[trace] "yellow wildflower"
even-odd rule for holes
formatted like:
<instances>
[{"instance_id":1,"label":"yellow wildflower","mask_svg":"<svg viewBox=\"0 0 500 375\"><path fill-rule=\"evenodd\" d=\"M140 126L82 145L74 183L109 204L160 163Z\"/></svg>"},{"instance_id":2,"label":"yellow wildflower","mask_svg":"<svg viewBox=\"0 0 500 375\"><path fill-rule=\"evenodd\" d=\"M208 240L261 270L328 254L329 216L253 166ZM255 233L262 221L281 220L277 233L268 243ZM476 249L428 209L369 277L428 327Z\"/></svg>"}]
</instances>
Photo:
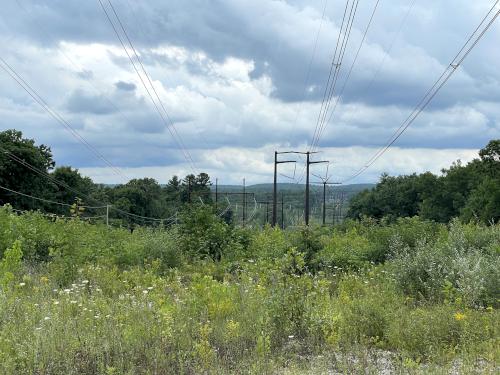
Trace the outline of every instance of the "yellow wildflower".
<instances>
[{"instance_id":1,"label":"yellow wildflower","mask_svg":"<svg viewBox=\"0 0 500 375\"><path fill-rule=\"evenodd\" d=\"M454 315L455 320L458 321L464 320L466 317L466 315L460 312L456 312Z\"/></svg>"}]
</instances>

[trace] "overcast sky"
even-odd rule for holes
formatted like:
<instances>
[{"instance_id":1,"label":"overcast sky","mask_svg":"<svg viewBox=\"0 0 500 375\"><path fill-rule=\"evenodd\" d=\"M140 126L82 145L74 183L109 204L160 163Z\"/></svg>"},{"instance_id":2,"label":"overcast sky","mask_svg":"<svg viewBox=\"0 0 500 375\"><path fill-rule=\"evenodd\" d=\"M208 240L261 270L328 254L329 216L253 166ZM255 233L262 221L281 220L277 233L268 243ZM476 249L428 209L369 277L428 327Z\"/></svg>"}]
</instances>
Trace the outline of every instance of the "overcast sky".
<instances>
[{"instance_id":1,"label":"overcast sky","mask_svg":"<svg viewBox=\"0 0 500 375\"><path fill-rule=\"evenodd\" d=\"M122 171L118 174L79 142L59 123L51 117L0 68L0 130L15 128L23 131L25 136L51 146L57 165L71 165L98 182L117 183L133 177L153 177L163 184L174 174L183 176L192 170L171 133L178 135L194 161L196 172L205 171L222 183L240 183L245 176L248 183L272 182L274 150L306 150L312 139L345 6L345 0L210 0L113 0L113 5L136 48L175 129L169 128L157 112L97 0L3 0L0 15L0 55L56 111L103 156ZM333 161L329 170L338 181L351 175L384 144L436 80L495 2L491 0L381 0L342 98L320 140L320 158ZM400 174L429 171L436 173L456 160L470 161L490 139L500 138L500 27L498 19L444 88L395 145L364 173L351 182L375 182L381 173ZM339 78L341 88L376 1L360 0ZM295 173L292 166L281 169L287 176ZM317 174L325 174L325 168L314 166Z\"/></svg>"}]
</instances>

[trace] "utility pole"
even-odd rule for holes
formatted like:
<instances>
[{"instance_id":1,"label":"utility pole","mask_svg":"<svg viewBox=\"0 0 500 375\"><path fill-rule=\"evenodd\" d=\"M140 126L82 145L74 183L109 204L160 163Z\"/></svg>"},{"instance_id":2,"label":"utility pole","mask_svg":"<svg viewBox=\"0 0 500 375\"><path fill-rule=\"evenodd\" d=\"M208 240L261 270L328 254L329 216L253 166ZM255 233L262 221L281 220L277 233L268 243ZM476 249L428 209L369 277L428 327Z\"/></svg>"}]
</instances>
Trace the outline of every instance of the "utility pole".
<instances>
[{"instance_id":1,"label":"utility pole","mask_svg":"<svg viewBox=\"0 0 500 375\"><path fill-rule=\"evenodd\" d=\"M109 205L106 205L106 224L108 228L109 226Z\"/></svg>"},{"instance_id":2,"label":"utility pole","mask_svg":"<svg viewBox=\"0 0 500 375\"><path fill-rule=\"evenodd\" d=\"M272 226L275 227L277 222L277 168L278 164L292 163L296 163L296 161L292 160L278 161L278 155L281 154L285 154L298 153L294 151L281 152L275 151L274 160L274 176L273 191L272 222Z\"/></svg>"},{"instance_id":3,"label":"utility pole","mask_svg":"<svg viewBox=\"0 0 500 375\"><path fill-rule=\"evenodd\" d=\"M305 209L304 213L305 225L307 226L309 225L310 203L309 199L310 191L310 182L309 184L310 178L310 165L312 164L329 163L329 161L310 161L310 155L317 152L312 152L308 151L307 153L306 151L306 184Z\"/></svg>"}]
</instances>

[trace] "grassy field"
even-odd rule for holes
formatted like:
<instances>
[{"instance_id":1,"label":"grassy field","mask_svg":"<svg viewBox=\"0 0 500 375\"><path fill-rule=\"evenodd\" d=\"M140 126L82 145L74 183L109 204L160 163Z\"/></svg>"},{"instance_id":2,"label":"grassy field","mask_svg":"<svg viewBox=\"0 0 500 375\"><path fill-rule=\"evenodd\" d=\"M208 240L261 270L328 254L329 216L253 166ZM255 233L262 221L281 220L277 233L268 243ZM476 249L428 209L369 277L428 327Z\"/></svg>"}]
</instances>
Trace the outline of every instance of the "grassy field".
<instances>
[{"instance_id":1,"label":"grassy field","mask_svg":"<svg viewBox=\"0 0 500 375\"><path fill-rule=\"evenodd\" d=\"M196 209L186 213L178 226L165 229L140 228L131 233L125 230L90 224L77 220L49 220L36 213L17 215L7 208L1 208L0 216L0 374L89 374L254 373L309 374L324 373L458 373L498 373L500 348L499 331L500 227L453 222L447 226L412 218L393 223L349 222L335 228L302 228L288 231L243 229L227 226L205 209Z\"/></svg>"}]
</instances>

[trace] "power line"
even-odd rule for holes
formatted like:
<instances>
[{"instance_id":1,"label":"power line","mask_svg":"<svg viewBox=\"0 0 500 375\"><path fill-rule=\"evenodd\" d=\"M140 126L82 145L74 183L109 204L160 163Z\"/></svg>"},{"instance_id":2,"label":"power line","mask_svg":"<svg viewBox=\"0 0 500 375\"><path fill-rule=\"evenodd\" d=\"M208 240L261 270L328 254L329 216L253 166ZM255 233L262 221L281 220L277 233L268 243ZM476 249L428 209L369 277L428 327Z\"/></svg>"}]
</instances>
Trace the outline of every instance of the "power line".
<instances>
[{"instance_id":1,"label":"power line","mask_svg":"<svg viewBox=\"0 0 500 375\"><path fill-rule=\"evenodd\" d=\"M0 185L0 189L2 189L9 192L32 199L40 201L47 203L63 206L70 207L74 205L70 204L69 204L50 200L22 193L11 189ZM95 209L106 208L106 206L84 206L80 205L78 206L91 209Z\"/></svg>"},{"instance_id":2,"label":"power line","mask_svg":"<svg viewBox=\"0 0 500 375\"><path fill-rule=\"evenodd\" d=\"M340 58L338 64L338 68L335 75L333 84L331 85L328 99L326 107L321 117L316 134L316 139L314 140L310 149L315 151L316 145L320 138L322 129L331 106L332 100L335 95L335 91L336 87L340 74L342 64L350 37L355 17L359 4L359 0L355 4L354 12L352 12L352 16L349 20L347 32L344 34L343 43L341 47L341 53Z\"/></svg>"},{"instance_id":3,"label":"power line","mask_svg":"<svg viewBox=\"0 0 500 375\"><path fill-rule=\"evenodd\" d=\"M370 27L379 4L380 0L377 0L374 7L372 12L368 23L365 29L359 46L357 50L354 58L352 62L346 78L340 92L337 96L334 106L327 120L323 122L322 127L320 128L314 149L316 149L319 144L320 139L326 127L331 120L339 103L342 99L343 94L346 86L352 73L354 67L356 63Z\"/></svg>"},{"instance_id":4,"label":"power line","mask_svg":"<svg viewBox=\"0 0 500 375\"><path fill-rule=\"evenodd\" d=\"M48 173L30 164L17 156L8 150L1 146L0 145L0 150L3 150L11 159L38 174L46 178L52 182L69 190L81 197L87 198L90 201L94 201L100 204L103 204L102 208L108 207L118 212L131 217L141 218L146 220L159 221L166 220L159 218L154 218L133 214L119 209L108 203L104 203L83 193L76 190L65 183L61 181L56 179Z\"/></svg>"},{"instance_id":5,"label":"power line","mask_svg":"<svg viewBox=\"0 0 500 375\"><path fill-rule=\"evenodd\" d=\"M65 127L68 132L98 158L102 160L107 165L117 174L127 179L125 175L106 158L93 146L81 135L74 129L70 123L66 120L57 112L51 108L43 98L39 95L35 89L18 74L13 67L6 62L1 56L0 58L0 67L22 88L51 116L62 125Z\"/></svg>"},{"instance_id":6,"label":"power line","mask_svg":"<svg viewBox=\"0 0 500 375\"><path fill-rule=\"evenodd\" d=\"M304 84L304 89L302 94L302 98L305 99L306 94L313 62L315 57L319 38L321 31L326 11L328 2L328 0L325 0L324 3L322 15L318 29L316 35L312 54L309 63ZM299 115L302 110L300 102L298 107L295 119L292 130L292 133L295 129L298 119Z\"/></svg>"},{"instance_id":7,"label":"power line","mask_svg":"<svg viewBox=\"0 0 500 375\"><path fill-rule=\"evenodd\" d=\"M110 0L108 0L109 5L130 47L150 85L164 113L160 109L145 81L127 48L116 26L102 1L103 0L98 0L101 7L108 21L112 27L121 45L129 59L134 69L152 102L156 110L165 124L174 141L177 143L182 152L184 157L194 172L195 168L194 162L189 152L182 143L182 140L175 127L173 122L169 116L150 78L146 71L142 62L117 13Z\"/></svg>"},{"instance_id":8,"label":"power line","mask_svg":"<svg viewBox=\"0 0 500 375\"><path fill-rule=\"evenodd\" d=\"M136 58L140 65L142 70L148 81L158 101L170 124L171 128L178 138L178 142L183 150L183 151L188 158L193 168L194 166L194 162L190 154L183 143L182 139L175 126L164 105L158 94L158 93L152 82L152 81L143 64L138 53L131 40L112 3L111 0L107 0L120 26Z\"/></svg>"},{"instance_id":9,"label":"power line","mask_svg":"<svg viewBox=\"0 0 500 375\"><path fill-rule=\"evenodd\" d=\"M83 74L85 71L85 69L73 60L69 55L65 53L63 49L57 49L65 58L75 69L80 70ZM122 117L128 121L130 120L120 109L108 96L102 94L102 98L118 112ZM30 14L31 12L22 4L20 0L15 0L18 5L25 13ZM93 87L96 93L100 93L100 91L94 83L90 80L83 80ZM35 24L39 30L43 30L43 25L35 19L30 20ZM47 35L49 34L45 30L45 34Z\"/></svg>"},{"instance_id":10,"label":"power line","mask_svg":"<svg viewBox=\"0 0 500 375\"><path fill-rule=\"evenodd\" d=\"M365 91L368 91L373 84L381 70L381 69L385 62L397 39L405 23L415 4L416 0L412 0L406 12L401 21L397 30L394 34L394 36L389 46L385 52L383 57L373 74L372 78L367 86L366 85Z\"/></svg>"},{"instance_id":11,"label":"power line","mask_svg":"<svg viewBox=\"0 0 500 375\"><path fill-rule=\"evenodd\" d=\"M52 213L43 213L39 211L32 211L16 209L15 208L9 207L9 209L15 212L26 214L27 213L35 212L39 215L46 217L54 218L75 219L78 217L70 216L60 215ZM100 215L98 216L83 216L77 218L81 220L97 219L101 219L106 218L106 215ZM4 207L6 206L2 206L0 207Z\"/></svg>"},{"instance_id":12,"label":"power line","mask_svg":"<svg viewBox=\"0 0 500 375\"><path fill-rule=\"evenodd\" d=\"M312 151L315 145L317 137L319 136L319 131L328 111L335 89L338 79L342 63L347 47L355 16L358 8L359 0L353 0L352 3L348 0L347 1L345 6L341 24L331 64L320 110L311 142L309 149L309 151ZM300 177L296 183L300 183L304 177L306 167L304 166ZM347 22L346 21L346 16L348 13Z\"/></svg>"},{"instance_id":13,"label":"power line","mask_svg":"<svg viewBox=\"0 0 500 375\"><path fill-rule=\"evenodd\" d=\"M353 25L351 23L354 6L356 3L356 10L358 2L352 1L348 19L344 32L343 29L346 15L349 8L350 0L347 0L346 3L335 49L330 68L321 106L316 125L311 143L310 150L312 150L323 116L324 111L325 112L336 84L342 61L344 54L343 52L347 46L347 39L346 37L350 31L349 25ZM336 55L339 50L339 56ZM340 50L338 49L340 44Z\"/></svg>"},{"instance_id":14,"label":"power line","mask_svg":"<svg viewBox=\"0 0 500 375\"><path fill-rule=\"evenodd\" d=\"M500 0L497 0L480 23L469 37L462 47L443 72L405 120L401 124L397 130L392 135L384 146L380 149L357 171L352 175L344 180L343 183L352 180L361 174L366 170L391 147L416 119L448 81L483 36L500 14L500 10L496 12L480 33L474 38L474 37L496 7Z\"/></svg>"}]
</instances>

